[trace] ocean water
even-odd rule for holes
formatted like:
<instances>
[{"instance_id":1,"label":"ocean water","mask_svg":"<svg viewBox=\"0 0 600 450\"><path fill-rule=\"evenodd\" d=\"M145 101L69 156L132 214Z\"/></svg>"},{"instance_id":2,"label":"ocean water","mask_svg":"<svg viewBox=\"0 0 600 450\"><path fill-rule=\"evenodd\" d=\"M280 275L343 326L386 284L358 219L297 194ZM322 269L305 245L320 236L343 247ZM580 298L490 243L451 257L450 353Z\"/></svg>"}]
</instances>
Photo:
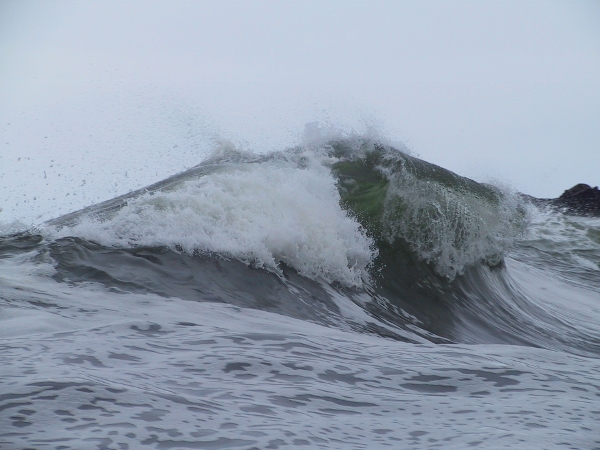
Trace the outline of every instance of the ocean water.
<instances>
[{"instance_id":1,"label":"ocean water","mask_svg":"<svg viewBox=\"0 0 600 450\"><path fill-rule=\"evenodd\" d=\"M474 182L367 137L357 136L325 140L260 156L225 147L192 169L130 194L25 229L3 224L0 241L0 449L274 449L281 448L600 449L600 219L568 216L556 211L538 209L509 189Z\"/></svg>"}]
</instances>

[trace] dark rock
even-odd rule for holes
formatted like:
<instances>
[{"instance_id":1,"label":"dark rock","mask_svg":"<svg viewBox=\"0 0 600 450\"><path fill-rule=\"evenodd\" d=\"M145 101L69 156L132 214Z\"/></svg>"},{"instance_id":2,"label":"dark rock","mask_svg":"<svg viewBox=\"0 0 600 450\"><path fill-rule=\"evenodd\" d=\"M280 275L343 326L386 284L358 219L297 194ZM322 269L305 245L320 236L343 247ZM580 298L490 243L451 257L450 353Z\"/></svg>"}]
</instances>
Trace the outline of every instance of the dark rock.
<instances>
[{"instance_id":1,"label":"dark rock","mask_svg":"<svg viewBox=\"0 0 600 450\"><path fill-rule=\"evenodd\" d=\"M558 209L566 214L575 215L596 217L600 217L600 190L596 187L592 187L586 184L579 184L567 190L559 197L555 199L531 199L535 204L553 207Z\"/></svg>"},{"instance_id":2,"label":"dark rock","mask_svg":"<svg viewBox=\"0 0 600 450\"><path fill-rule=\"evenodd\" d=\"M572 188L565 191L559 198L564 199L574 198L583 195L588 195L592 191L598 191L598 187L594 188L586 184L580 183Z\"/></svg>"}]
</instances>

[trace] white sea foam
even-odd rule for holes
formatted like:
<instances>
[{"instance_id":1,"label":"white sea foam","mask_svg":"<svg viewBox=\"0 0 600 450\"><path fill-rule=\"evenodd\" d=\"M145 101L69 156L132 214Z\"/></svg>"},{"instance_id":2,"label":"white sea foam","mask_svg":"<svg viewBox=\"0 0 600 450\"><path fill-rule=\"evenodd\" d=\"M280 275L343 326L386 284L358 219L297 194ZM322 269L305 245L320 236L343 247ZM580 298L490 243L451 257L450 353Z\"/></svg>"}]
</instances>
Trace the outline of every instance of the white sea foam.
<instances>
[{"instance_id":1,"label":"white sea foam","mask_svg":"<svg viewBox=\"0 0 600 450\"><path fill-rule=\"evenodd\" d=\"M201 252L216 253L277 272L281 263L291 266L305 276L316 279L322 278L329 282L336 281L349 286L359 286L368 275L366 270L375 255L373 244L360 227L340 206L338 192L329 170L317 162L307 159L302 169L292 162L282 160L233 166L229 170L186 181L173 190L146 194L131 201L113 217L105 221L88 217L75 226L60 230L59 236L77 236L109 246L165 246L189 253Z\"/></svg>"}]
</instances>

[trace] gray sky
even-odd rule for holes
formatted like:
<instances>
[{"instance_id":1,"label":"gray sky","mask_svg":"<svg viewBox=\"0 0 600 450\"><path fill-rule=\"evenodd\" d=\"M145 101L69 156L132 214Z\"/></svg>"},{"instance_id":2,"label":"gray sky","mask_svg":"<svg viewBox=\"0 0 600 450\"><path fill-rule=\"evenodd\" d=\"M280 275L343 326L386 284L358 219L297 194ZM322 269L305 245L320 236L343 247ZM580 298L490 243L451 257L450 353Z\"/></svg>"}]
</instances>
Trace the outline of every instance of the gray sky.
<instances>
[{"instance_id":1,"label":"gray sky","mask_svg":"<svg viewBox=\"0 0 600 450\"><path fill-rule=\"evenodd\" d=\"M298 143L305 123L317 121L359 131L374 125L391 141L401 141L424 159L480 181L496 179L526 193L551 198L577 183L600 184L600 2L594 1L156 1L54 1L0 0L0 208L0 221L45 219L147 184L199 163L210 149L210 139L218 135L260 152Z\"/></svg>"}]
</instances>

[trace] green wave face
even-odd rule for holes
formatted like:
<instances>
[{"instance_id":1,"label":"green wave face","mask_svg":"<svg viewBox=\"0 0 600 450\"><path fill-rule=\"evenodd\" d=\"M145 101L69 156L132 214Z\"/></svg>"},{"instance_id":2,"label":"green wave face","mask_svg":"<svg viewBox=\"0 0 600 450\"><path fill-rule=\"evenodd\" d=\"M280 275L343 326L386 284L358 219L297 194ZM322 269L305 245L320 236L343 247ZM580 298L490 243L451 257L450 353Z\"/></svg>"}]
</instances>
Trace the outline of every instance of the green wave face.
<instances>
[{"instance_id":1,"label":"green wave face","mask_svg":"<svg viewBox=\"0 0 600 450\"><path fill-rule=\"evenodd\" d=\"M383 265L389 264L399 251L414 253L418 260L424 261L432 267L438 275L451 279L462 273L466 267L482 262L492 266L500 264L506 251L523 231L526 224L526 214L515 197L502 192L497 188L462 177L450 171L408 155L391 147L364 141L358 144L347 141L338 141L330 144L338 161L331 168L339 180L338 187L343 204L375 240L380 250Z\"/></svg>"}]
</instances>

